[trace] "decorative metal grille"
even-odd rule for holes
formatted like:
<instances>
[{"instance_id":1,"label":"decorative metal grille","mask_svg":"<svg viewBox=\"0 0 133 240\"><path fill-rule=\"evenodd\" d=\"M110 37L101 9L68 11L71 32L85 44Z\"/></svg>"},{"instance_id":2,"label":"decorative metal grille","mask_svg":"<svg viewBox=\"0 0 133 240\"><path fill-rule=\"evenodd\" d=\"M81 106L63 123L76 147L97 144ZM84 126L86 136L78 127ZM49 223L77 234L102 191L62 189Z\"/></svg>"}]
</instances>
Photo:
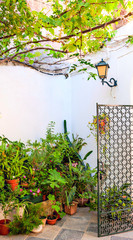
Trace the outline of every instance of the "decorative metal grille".
<instances>
[{"instance_id":1,"label":"decorative metal grille","mask_svg":"<svg viewBox=\"0 0 133 240\"><path fill-rule=\"evenodd\" d=\"M105 236L122 232L127 231L133 229L133 203L132 205L133 197L133 132L133 106L121 105L116 106L100 105L97 104L97 128L98 170L98 236Z\"/></svg>"}]
</instances>

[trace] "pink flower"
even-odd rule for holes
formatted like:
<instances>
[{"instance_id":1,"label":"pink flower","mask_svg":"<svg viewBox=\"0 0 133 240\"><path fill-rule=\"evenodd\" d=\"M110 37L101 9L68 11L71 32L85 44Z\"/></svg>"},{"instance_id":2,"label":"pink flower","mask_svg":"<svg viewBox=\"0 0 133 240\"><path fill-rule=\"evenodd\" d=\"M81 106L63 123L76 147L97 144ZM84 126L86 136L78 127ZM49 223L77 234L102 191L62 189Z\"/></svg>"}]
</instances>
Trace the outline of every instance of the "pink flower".
<instances>
[{"instance_id":1,"label":"pink flower","mask_svg":"<svg viewBox=\"0 0 133 240\"><path fill-rule=\"evenodd\" d=\"M38 188L37 193L40 193L40 189L39 190Z\"/></svg>"},{"instance_id":2,"label":"pink flower","mask_svg":"<svg viewBox=\"0 0 133 240\"><path fill-rule=\"evenodd\" d=\"M49 161L52 162L52 160Z\"/></svg>"},{"instance_id":3,"label":"pink flower","mask_svg":"<svg viewBox=\"0 0 133 240\"><path fill-rule=\"evenodd\" d=\"M22 192L23 190L21 187L20 191Z\"/></svg>"},{"instance_id":4,"label":"pink flower","mask_svg":"<svg viewBox=\"0 0 133 240\"><path fill-rule=\"evenodd\" d=\"M33 168L33 171L35 171L35 168Z\"/></svg>"},{"instance_id":5,"label":"pink flower","mask_svg":"<svg viewBox=\"0 0 133 240\"><path fill-rule=\"evenodd\" d=\"M32 194L35 195L35 193Z\"/></svg>"},{"instance_id":6,"label":"pink flower","mask_svg":"<svg viewBox=\"0 0 133 240\"><path fill-rule=\"evenodd\" d=\"M32 192L31 188L30 191L31 192Z\"/></svg>"},{"instance_id":7,"label":"pink flower","mask_svg":"<svg viewBox=\"0 0 133 240\"><path fill-rule=\"evenodd\" d=\"M23 178L26 178L26 176L23 176Z\"/></svg>"}]
</instances>

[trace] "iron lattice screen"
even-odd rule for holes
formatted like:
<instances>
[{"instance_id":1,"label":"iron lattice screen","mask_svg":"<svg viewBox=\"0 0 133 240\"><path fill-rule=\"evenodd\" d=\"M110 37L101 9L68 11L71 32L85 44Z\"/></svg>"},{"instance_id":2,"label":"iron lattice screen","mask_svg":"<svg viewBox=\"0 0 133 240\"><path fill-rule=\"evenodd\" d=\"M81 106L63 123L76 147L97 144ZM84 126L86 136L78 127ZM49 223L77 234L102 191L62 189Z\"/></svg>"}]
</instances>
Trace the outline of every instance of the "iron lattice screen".
<instances>
[{"instance_id":1,"label":"iron lattice screen","mask_svg":"<svg viewBox=\"0 0 133 240\"><path fill-rule=\"evenodd\" d=\"M132 203L133 197L133 168L132 170L133 164L133 106L122 106L120 105L116 106L98 105L97 103L97 130L98 158L98 236L104 236L118 233L126 231L133 229L133 207Z\"/></svg>"}]
</instances>

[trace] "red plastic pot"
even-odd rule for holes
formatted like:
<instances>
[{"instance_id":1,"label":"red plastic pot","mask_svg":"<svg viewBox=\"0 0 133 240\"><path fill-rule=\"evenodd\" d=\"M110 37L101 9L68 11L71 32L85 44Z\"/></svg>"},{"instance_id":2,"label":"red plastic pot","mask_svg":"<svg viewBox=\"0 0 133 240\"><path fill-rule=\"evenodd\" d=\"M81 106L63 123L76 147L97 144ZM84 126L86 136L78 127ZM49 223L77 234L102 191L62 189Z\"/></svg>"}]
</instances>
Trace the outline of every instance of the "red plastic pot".
<instances>
[{"instance_id":1,"label":"red plastic pot","mask_svg":"<svg viewBox=\"0 0 133 240\"><path fill-rule=\"evenodd\" d=\"M6 219L6 223L5 224L5 219L1 219L3 220L0 220L0 235L8 235L10 230L8 225L10 222L10 220L8 219Z\"/></svg>"},{"instance_id":2,"label":"red plastic pot","mask_svg":"<svg viewBox=\"0 0 133 240\"><path fill-rule=\"evenodd\" d=\"M13 192L17 187L19 183L19 179L14 179L10 180L6 180L7 184L8 184L12 187L11 188Z\"/></svg>"}]
</instances>

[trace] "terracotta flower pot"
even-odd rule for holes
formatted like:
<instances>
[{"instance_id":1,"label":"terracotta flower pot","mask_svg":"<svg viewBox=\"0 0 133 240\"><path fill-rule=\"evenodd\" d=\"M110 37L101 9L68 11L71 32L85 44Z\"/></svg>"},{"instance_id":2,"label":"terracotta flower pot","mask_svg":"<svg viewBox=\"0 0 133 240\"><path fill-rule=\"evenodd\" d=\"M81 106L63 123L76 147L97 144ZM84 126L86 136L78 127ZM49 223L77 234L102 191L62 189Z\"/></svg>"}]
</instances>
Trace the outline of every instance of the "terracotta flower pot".
<instances>
[{"instance_id":1,"label":"terracotta flower pot","mask_svg":"<svg viewBox=\"0 0 133 240\"><path fill-rule=\"evenodd\" d=\"M8 225L10 222L10 220L8 219L6 219L6 223L5 224L5 219L1 219L3 220L0 220L0 235L8 235L9 234L9 230L10 230Z\"/></svg>"},{"instance_id":2,"label":"terracotta flower pot","mask_svg":"<svg viewBox=\"0 0 133 240\"><path fill-rule=\"evenodd\" d=\"M82 207L85 206L86 203L88 203L88 199L86 198L79 198L78 201L78 206Z\"/></svg>"},{"instance_id":3,"label":"terracotta flower pot","mask_svg":"<svg viewBox=\"0 0 133 240\"><path fill-rule=\"evenodd\" d=\"M56 212L58 211L54 211L54 212L57 216L57 220L61 220L61 217L59 213Z\"/></svg>"},{"instance_id":4,"label":"terracotta flower pot","mask_svg":"<svg viewBox=\"0 0 133 240\"><path fill-rule=\"evenodd\" d=\"M8 184L12 187L11 188L13 192L17 187L19 183L19 179L14 179L10 180L6 180L7 184Z\"/></svg>"},{"instance_id":5,"label":"terracotta flower pot","mask_svg":"<svg viewBox=\"0 0 133 240\"><path fill-rule=\"evenodd\" d=\"M43 226L43 228L46 224L47 218L42 216L40 219L42 220Z\"/></svg>"},{"instance_id":6,"label":"terracotta flower pot","mask_svg":"<svg viewBox=\"0 0 133 240\"><path fill-rule=\"evenodd\" d=\"M56 223L57 219L58 218L52 219L48 219L47 217L47 224L52 225L54 225Z\"/></svg>"},{"instance_id":7,"label":"terracotta flower pot","mask_svg":"<svg viewBox=\"0 0 133 240\"><path fill-rule=\"evenodd\" d=\"M21 186L24 188L28 188L29 186L29 184L25 182L20 184L22 185Z\"/></svg>"},{"instance_id":8,"label":"terracotta flower pot","mask_svg":"<svg viewBox=\"0 0 133 240\"><path fill-rule=\"evenodd\" d=\"M43 197L43 201L46 201L46 194L43 194L42 199Z\"/></svg>"},{"instance_id":9,"label":"terracotta flower pot","mask_svg":"<svg viewBox=\"0 0 133 240\"><path fill-rule=\"evenodd\" d=\"M77 202L73 202L70 206L65 205L65 213L70 214L68 215L72 215L76 213L77 211Z\"/></svg>"}]
</instances>

